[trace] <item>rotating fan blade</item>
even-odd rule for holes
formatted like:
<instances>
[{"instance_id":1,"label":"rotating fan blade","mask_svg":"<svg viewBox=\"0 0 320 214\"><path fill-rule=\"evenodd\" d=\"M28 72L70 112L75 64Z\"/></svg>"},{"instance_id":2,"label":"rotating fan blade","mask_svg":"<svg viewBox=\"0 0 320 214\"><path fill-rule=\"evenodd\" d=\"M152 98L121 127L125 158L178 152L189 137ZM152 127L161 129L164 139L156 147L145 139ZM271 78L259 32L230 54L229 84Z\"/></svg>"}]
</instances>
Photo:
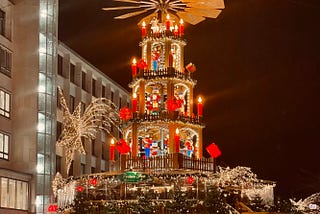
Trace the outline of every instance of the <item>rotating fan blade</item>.
<instances>
[{"instance_id":1,"label":"rotating fan blade","mask_svg":"<svg viewBox=\"0 0 320 214\"><path fill-rule=\"evenodd\" d=\"M201 16L196 15L186 12L182 11L178 11L180 12L177 12L177 15L185 21L193 25L195 25L205 20L205 18Z\"/></svg>"},{"instance_id":2,"label":"rotating fan blade","mask_svg":"<svg viewBox=\"0 0 320 214\"><path fill-rule=\"evenodd\" d=\"M143 11L138 11L124 14L116 17L113 18L115 19L124 19L139 15L144 13L148 11L149 10L141 10Z\"/></svg>"},{"instance_id":3,"label":"rotating fan blade","mask_svg":"<svg viewBox=\"0 0 320 214\"><path fill-rule=\"evenodd\" d=\"M196 8L207 9L212 8L219 9L223 9L225 8L224 1L222 0L214 0L202 1L190 0L186 0L187 4L187 7Z\"/></svg>"},{"instance_id":4,"label":"rotating fan blade","mask_svg":"<svg viewBox=\"0 0 320 214\"><path fill-rule=\"evenodd\" d=\"M185 11L189 13L194 15L206 17L211 18L217 18L218 16L221 12L221 10L213 9L206 9L190 8L186 8Z\"/></svg>"},{"instance_id":5,"label":"rotating fan blade","mask_svg":"<svg viewBox=\"0 0 320 214\"><path fill-rule=\"evenodd\" d=\"M140 4L140 1L128 0L115 0L113 1L120 2L124 2L129 3Z\"/></svg>"},{"instance_id":6,"label":"rotating fan blade","mask_svg":"<svg viewBox=\"0 0 320 214\"><path fill-rule=\"evenodd\" d=\"M133 9L138 9L142 7L140 6L123 6L119 7L112 7L102 8L103 10L108 11L118 10Z\"/></svg>"}]
</instances>

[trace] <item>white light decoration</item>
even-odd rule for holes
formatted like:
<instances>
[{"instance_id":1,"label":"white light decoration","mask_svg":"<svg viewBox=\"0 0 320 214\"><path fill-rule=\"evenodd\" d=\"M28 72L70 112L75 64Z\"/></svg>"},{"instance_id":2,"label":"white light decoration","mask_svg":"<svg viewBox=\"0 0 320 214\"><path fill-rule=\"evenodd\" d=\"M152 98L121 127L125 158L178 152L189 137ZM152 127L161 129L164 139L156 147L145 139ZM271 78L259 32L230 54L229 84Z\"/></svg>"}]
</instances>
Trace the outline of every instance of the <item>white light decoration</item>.
<instances>
[{"instance_id":1,"label":"white light decoration","mask_svg":"<svg viewBox=\"0 0 320 214\"><path fill-rule=\"evenodd\" d=\"M117 128L121 131L119 127L120 120L118 112L115 105L111 101L104 98L99 98L93 99L89 106L85 110L81 117L81 104L78 105L73 113L71 114L66 103L66 101L60 88L58 86L58 92L60 95L60 102L63 109L63 130L56 144L65 148L66 156L67 174L68 174L74 154L77 151L82 154L86 154L82 144L81 137L83 137L91 140L94 139L98 129L103 130L109 133L112 126Z\"/></svg>"}]
</instances>

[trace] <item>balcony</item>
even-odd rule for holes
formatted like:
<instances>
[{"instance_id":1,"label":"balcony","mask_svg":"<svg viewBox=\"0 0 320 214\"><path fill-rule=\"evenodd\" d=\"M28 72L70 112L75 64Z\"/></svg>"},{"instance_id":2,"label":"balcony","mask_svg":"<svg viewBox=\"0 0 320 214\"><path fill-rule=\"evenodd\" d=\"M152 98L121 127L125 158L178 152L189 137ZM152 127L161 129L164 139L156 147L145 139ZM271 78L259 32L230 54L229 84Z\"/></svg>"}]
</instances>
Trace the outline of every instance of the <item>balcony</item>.
<instances>
[{"instance_id":1,"label":"balcony","mask_svg":"<svg viewBox=\"0 0 320 214\"><path fill-rule=\"evenodd\" d=\"M146 172L159 171L159 172L164 171L181 169L186 170L191 170L203 172L215 172L215 164L214 159L210 158L206 158L198 159L190 158L182 154L178 153L170 154L165 156L161 156L149 158L145 159L140 157L130 157L126 155L121 155L121 165L120 167L121 171L131 170L136 171Z\"/></svg>"},{"instance_id":2,"label":"balcony","mask_svg":"<svg viewBox=\"0 0 320 214\"><path fill-rule=\"evenodd\" d=\"M168 111L165 111L161 112L154 112L150 114L141 114L135 113L133 114L131 122L137 122L146 121L150 122L155 121L166 121L164 122L171 121L178 121L195 125L203 125L202 121L202 117L194 116L189 116L182 114L178 114L180 113L176 111L172 111L166 112Z\"/></svg>"},{"instance_id":3,"label":"balcony","mask_svg":"<svg viewBox=\"0 0 320 214\"><path fill-rule=\"evenodd\" d=\"M179 71L172 67L168 67L168 68L156 70L151 70L139 69L139 70L138 74L134 76L134 79L138 79L143 78L147 80L155 79L159 78L163 79L164 78L175 78L191 82L194 84L197 82L191 78L191 73L187 71L185 72L183 72Z\"/></svg>"}]
</instances>

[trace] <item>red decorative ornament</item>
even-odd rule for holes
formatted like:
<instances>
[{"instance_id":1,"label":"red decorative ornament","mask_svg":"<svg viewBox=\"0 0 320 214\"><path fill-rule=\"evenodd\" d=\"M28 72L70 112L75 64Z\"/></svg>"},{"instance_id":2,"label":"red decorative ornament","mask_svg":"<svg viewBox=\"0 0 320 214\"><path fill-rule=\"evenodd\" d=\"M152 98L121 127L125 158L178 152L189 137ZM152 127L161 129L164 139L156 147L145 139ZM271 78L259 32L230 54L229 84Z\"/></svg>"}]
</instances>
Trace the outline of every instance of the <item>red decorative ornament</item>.
<instances>
[{"instance_id":1,"label":"red decorative ornament","mask_svg":"<svg viewBox=\"0 0 320 214\"><path fill-rule=\"evenodd\" d=\"M85 189L81 186L77 186L76 188L77 192L81 192Z\"/></svg>"},{"instance_id":2,"label":"red decorative ornament","mask_svg":"<svg viewBox=\"0 0 320 214\"><path fill-rule=\"evenodd\" d=\"M97 179L95 178L93 178L89 180L90 185L95 186L97 183Z\"/></svg>"},{"instance_id":3,"label":"red decorative ornament","mask_svg":"<svg viewBox=\"0 0 320 214\"><path fill-rule=\"evenodd\" d=\"M140 62L137 63L138 68L142 70L146 68L147 68L148 64L147 66L147 63L142 59L138 61Z\"/></svg>"},{"instance_id":4,"label":"red decorative ornament","mask_svg":"<svg viewBox=\"0 0 320 214\"><path fill-rule=\"evenodd\" d=\"M193 63L189 63L186 67L187 71L191 72L192 73L196 71L196 67Z\"/></svg>"},{"instance_id":5,"label":"red decorative ornament","mask_svg":"<svg viewBox=\"0 0 320 214\"><path fill-rule=\"evenodd\" d=\"M206 148L207 152L209 153L211 157L216 158L220 156L222 154L218 146L214 143L211 144L207 147Z\"/></svg>"},{"instance_id":6,"label":"red decorative ornament","mask_svg":"<svg viewBox=\"0 0 320 214\"><path fill-rule=\"evenodd\" d=\"M54 204L52 204L48 206L47 211L48 212L57 212L58 208L58 205Z\"/></svg>"},{"instance_id":7,"label":"red decorative ornament","mask_svg":"<svg viewBox=\"0 0 320 214\"><path fill-rule=\"evenodd\" d=\"M131 119L132 115L132 114L131 110L127 107L122 107L124 108L121 108L119 112L120 116L120 117L123 121L127 121L127 120Z\"/></svg>"},{"instance_id":8,"label":"red decorative ornament","mask_svg":"<svg viewBox=\"0 0 320 214\"><path fill-rule=\"evenodd\" d=\"M191 176L189 176L189 178L188 176L186 180L187 184L193 184L194 180L195 179Z\"/></svg>"},{"instance_id":9,"label":"red decorative ornament","mask_svg":"<svg viewBox=\"0 0 320 214\"><path fill-rule=\"evenodd\" d=\"M180 152L180 141L179 130L177 127L174 138L175 142L175 152L178 153Z\"/></svg>"},{"instance_id":10,"label":"red decorative ornament","mask_svg":"<svg viewBox=\"0 0 320 214\"><path fill-rule=\"evenodd\" d=\"M129 152L130 152L130 147L126 142L124 139L120 139L118 143L117 141L116 148L120 154L125 154Z\"/></svg>"}]
</instances>

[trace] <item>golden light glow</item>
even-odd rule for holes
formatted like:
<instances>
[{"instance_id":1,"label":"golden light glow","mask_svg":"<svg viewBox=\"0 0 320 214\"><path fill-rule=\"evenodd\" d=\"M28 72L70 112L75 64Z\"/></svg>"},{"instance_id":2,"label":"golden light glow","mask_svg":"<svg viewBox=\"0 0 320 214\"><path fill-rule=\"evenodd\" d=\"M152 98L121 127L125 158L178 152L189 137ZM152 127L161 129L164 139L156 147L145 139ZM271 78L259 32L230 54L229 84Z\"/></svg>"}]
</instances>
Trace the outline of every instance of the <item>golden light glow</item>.
<instances>
[{"instance_id":1,"label":"golden light glow","mask_svg":"<svg viewBox=\"0 0 320 214\"><path fill-rule=\"evenodd\" d=\"M132 63L133 64L135 65L137 62L135 58L133 58Z\"/></svg>"},{"instance_id":2,"label":"golden light glow","mask_svg":"<svg viewBox=\"0 0 320 214\"><path fill-rule=\"evenodd\" d=\"M202 98L200 96L198 99L198 103L202 103Z\"/></svg>"},{"instance_id":3,"label":"golden light glow","mask_svg":"<svg viewBox=\"0 0 320 214\"><path fill-rule=\"evenodd\" d=\"M114 139L112 137L111 142L112 147L115 143Z\"/></svg>"},{"instance_id":4,"label":"golden light glow","mask_svg":"<svg viewBox=\"0 0 320 214\"><path fill-rule=\"evenodd\" d=\"M142 23L142 27L146 27L146 24L144 20Z\"/></svg>"},{"instance_id":5,"label":"golden light glow","mask_svg":"<svg viewBox=\"0 0 320 214\"><path fill-rule=\"evenodd\" d=\"M176 135L179 135L179 129L177 127L175 131Z\"/></svg>"},{"instance_id":6,"label":"golden light glow","mask_svg":"<svg viewBox=\"0 0 320 214\"><path fill-rule=\"evenodd\" d=\"M137 98L137 94L135 93L133 93L133 98L136 99Z\"/></svg>"},{"instance_id":7,"label":"golden light glow","mask_svg":"<svg viewBox=\"0 0 320 214\"><path fill-rule=\"evenodd\" d=\"M170 19L170 15L168 13L166 16L167 21L168 20Z\"/></svg>"},{"instance_id":8,"label":"golden light glow","mask_svg":"<svg viewBox=\"0 0 320 214\"><path fill-rule=\"evenodd\" d=\"M180 19L180 24L182 25L184 23L183 19Z\"/></svg>"}]
</instances>

